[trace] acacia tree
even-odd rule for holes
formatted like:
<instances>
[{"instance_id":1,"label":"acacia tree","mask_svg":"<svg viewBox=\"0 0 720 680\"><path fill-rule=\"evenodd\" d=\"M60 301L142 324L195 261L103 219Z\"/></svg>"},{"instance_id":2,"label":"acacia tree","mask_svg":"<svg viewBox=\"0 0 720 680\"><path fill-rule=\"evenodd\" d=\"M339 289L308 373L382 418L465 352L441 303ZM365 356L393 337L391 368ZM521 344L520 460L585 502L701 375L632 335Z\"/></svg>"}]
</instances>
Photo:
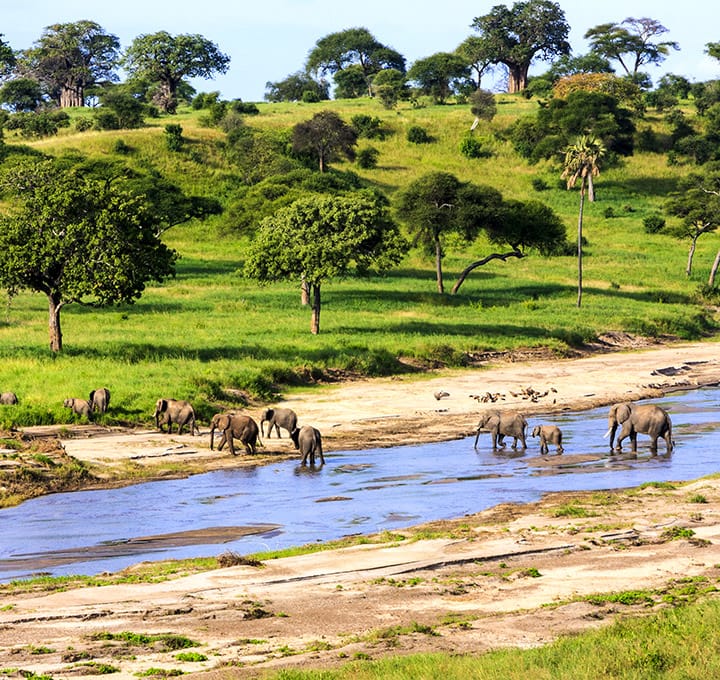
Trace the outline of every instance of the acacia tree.
<instances>
[{"instance_id":1,"label":"acacia tree","mask_svg":"<svg viewBox=\"0 0 720 680\"><path fill-rule=\"evenodd\" d=\"M671 41L652 42L654 38L668 32L668 29L657 21L649 18L638 19L630 17L619 23L604 23L589 29L584 35L593 51L603 57L619 63L627 75L634 78L644 64L660 64L666 57L671 49L679 50L678 42Z\"/></svg>"},{"instance_id":2,"label":"acacia tree","mask_svg":"<svg viewBox=\"0 0 720 680\"><path fill-rule=\"evenodd\" d=\"M116 36L107 32L95 22L86 20L72 23L56 24L46 27L41 37L32 48L23 52L19 66L20 73L41 83L49 95L61 108L85 106L85 89L98 84L117 81L118 77L114 71L118 64L120 42Z\"/></svg>"},{"instance_id":3,"label":"acacia tree","mask_svg":"<svg viewBox=\"0 0 720 680\"><path fill-rule=\"evenodd\" d=\"M690 244L686 268L686 276L691 275L697 241L703 234L715 232L720 226L720 172L712 171L704 174L694 173L683 179L679 184L677 192L670 197L665 206L666 212L677 217L681 218L681 225L673 231L680 238L686 238L690 239ZM718 266L720 262L720 249L711 269L708 285L713 287Z\"/></svg>"},{"instance_id":4,"label":"acacia tree","mask_svg":"<svg viewBox=\"0 0 720 680\"><path fill-rule=\"evenodd\" d=\"M158 233L164 221L163 216L151 210L142 194L130 191L114 182L86 177L79 173L67 170L50 160L34 161L8 168L2 178L2 190L14 199L13 207L0 215L0 283L12 295L23 289L44 293L48 299L50 349L57 353L62 349L61 308L72 303L97 306L134 302L142 293L148 281L160 281L173 274L177 254L162 243Z\"/></svg>"},{"instance_id":5,"label":"acacia tree","mask_svg":"<svg viewBox=\"0 0 720 680\"><path fill-rule=\"evenodd\" d=\"M357 141L357 133L353 127L344 122L336 112L327 110L316 113L311 120L299 123L293 128L292 137L292 143L293 151L297 153L311 153L317 158L320 172L324 172L328 164L342 154L350 160L354 160Z\"/></svg>"},{"instance_id":6,"label":"acacia tree","mask_svg":"<svg viewBox=\"0 0 720 680\"><path fill-rule=\"evenodd\" d=\"M395 50L379 42L366 27L357 27L330 34L318 40L308 56L306 67L307 71L323 75L329 73L335 75L350 67L358 67L364 81L368 96L372 96L372 77L381 70L393 68L405 73L405 58Z\"/></svg>"},{"instance_id":7,"label":"acacia tree","mask_svg":"<svg viewBox=\"0 0 720 680\"><path fill-rule=\"evenodd\" d=\"M463 58L456 54L441 52L419 60L413 63L407 74L408 79L418 83L421 93L432 96L437 103L444 103L448 97L469 80L470 74L470 69Z\"/></svg>"},{"instance_id":8,"label":"acacia tree","mask_svg":"<svg viewBox=\"0 0 720 680\"><path fill-rule=\"evenodd\" d=\"M3 40L3 34L0 33L0 81L9 76L16 64L16 57L14 52L8 43Z\"/></svg>"},{"instance_id":9,"label":"acacia tree","mask_svg":"<svg viewBox=\"0 0 720 680\"><path fill-rule=\"evenodd\" d=\"M230 57L222 53L217 45L198 34L184 34L173 36L164 30L153 34L147 34L136 37L123 55L122 62L131 77L157 84L158 89L153 98L155 103L165 112L174 113L177 106L177 93L186 78L198 77L211 78L216 73L226 73L229 67Z\"/></svg>"},{"instance_id":10,"label":"acacia tree","mask_svg":"<svg viewBox=\"0 0 720 680\"><path fill-rule=\"evenodd\" d=\"M569 26L565 19L565 15L559 4L548 0L529 0L515 3L511 8L501 5L495 5L488 14L474 18L471 26L478 32L484 46L482 52L495 63L503 63L509 71L508 92L513 93L521 91L527 86L528 72L531 64L536 57L547 60L555 56L569 54L571 50L568 40Z\"/></svg>"},{"instance_id":11,"label":"acacia tree","mask_svg":"<svg viewBox=\"0 0 720 680\"><path fill-rule=\"evenodd\" d=\"M571 189L579 180L580 184L580 197L578 221L577 246L578 270L578 284L577 307L581 307L582 293L582 258L583 254L582 241L584 201L586 192L590 202L594 201L594 190L593 177L600 175L599 163L605 152L605 148L601 141L593 137L581 136L576 142L565 149L564 167L561 177L566 179L567 188Z\"/></svg>"},{"instance_id":12,"label":"acacia tree","mask_svg":"<svg viewBox=\"0 0 720 680\"><path fill-rule=\"evenodd\" d=\"M383 271L399 263L407 249L407 243L389 214L386 201L367 191L339 196L313 196L301 199L262 221L258 232L249 249L244 269L246 276L264 283L287 280L306 281L310 289L312 301L311 333L316 334L320 331L321 286L326 280L345 277L354 269L362 274L372 269Z\"/></svg>"},{"instance_id":13,"label":"acacia tree","mask_svg":"<svg viewBox=\"0 0 720 680\"><path fill-rule=\"evenodd\" d=\"M442 264L446 239L451 233L461 234L468 240L474 239L481 228L495 220L502 201L501 193L490 187L464 183L449 172L435 171L426 174L410 183L399 195L396 213L406 225L413 238L413 245L422 247L434 255L437 289L440 294L444 293L444 285Z\"/></svg>"}]
</instances>

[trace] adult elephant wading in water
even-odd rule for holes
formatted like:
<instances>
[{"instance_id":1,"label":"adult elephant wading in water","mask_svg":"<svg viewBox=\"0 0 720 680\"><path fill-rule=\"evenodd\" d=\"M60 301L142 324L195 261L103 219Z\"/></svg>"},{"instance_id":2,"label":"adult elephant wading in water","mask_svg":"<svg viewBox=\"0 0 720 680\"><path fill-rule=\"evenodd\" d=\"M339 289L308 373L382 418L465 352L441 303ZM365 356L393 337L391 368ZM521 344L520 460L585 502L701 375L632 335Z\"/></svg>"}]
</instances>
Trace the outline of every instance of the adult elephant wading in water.
<instances>
[{"instance_id":1,"label":"adult elephant wading in water","mask_svg":"<svg viewBox=\"0 0 720 680\"><path fill-rule=\"evenodd\" d=\"M485 431L490 432L492 436L492 446L493 450L504 447L503 436L511 436L515 439L511 448L516 449L519 440L521 443L521 448L526 450L526 436L527 422L524 416L518 412L512 412L491 411L482 415L477 425L476 436L474 445L476 449L480 432Z\"/></svg>"},{"instance_id":2,"label":"adult elephant wading in water","mask_svg":"<svg viewBox=\"0 0 720 680\"><path fill-rule=\"evenodd\" d=\"M604 437L610 437L610 449L613 453L613 442L618 425L622 425L614 451L618 452L622 450L622 440L630 436L632 453L637 451L637 433L646 434L650 437L650 450L652 455L657 455L657 441L661 436L666 442L666 454L670 453L674 447L672 439L672 426L670 417L665 409L653 404L647 404L637 405L630 402L614 404L609 410L608 421L609 428Z\"/></svg>"}]
</instances>

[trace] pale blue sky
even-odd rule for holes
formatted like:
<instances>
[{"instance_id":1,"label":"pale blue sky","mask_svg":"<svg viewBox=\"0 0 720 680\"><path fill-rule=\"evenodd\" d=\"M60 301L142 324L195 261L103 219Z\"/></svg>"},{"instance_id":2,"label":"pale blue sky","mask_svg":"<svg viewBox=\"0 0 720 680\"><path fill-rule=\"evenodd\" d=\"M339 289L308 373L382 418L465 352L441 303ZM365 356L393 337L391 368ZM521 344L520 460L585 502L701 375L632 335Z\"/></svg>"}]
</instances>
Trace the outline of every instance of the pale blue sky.
<instances>
[{"instance_id":1,"label":"pale blue sky","mask_svg":"<svg viewBox=\"0 0 720 680\"><path fill-rule=\"evenodd\" d=\"M512 5L514 1L486 0L296 0L115 0L108 2L81 0L4 0L0 20L0 32L13 49L27 48L37 40L47 25L88 19L95 21L107 31L118 36L124 49L138 35L164 30L173 34L198 33L217 44L231 59L229 72L210 81L196 81L192 84L200 91L220 90L225 99L240 98L246 101L262 101L267 81L277 81L302 68L308 54L318 39L330 33L357 26L367 27L378 40L400 52L409 63L439 51L450 51L473 32L470 25L475 17L485 14L496 4ZM646 69L654 81L669 71L697 82L720 77L720 63L704 53L707 42L720 42L720 8L707 0L604 0L597 2L582 0L559 0L571 28L570 39L574 55L587 52L583 36L587 29L602 23L619 22L628 17L656 19L669 30L662 38L679 42L680 51L671 53L662 66ZM482 85L491 90L495 84L489 77ZM545 71L545 65L538 65L531 72Z\"/></svg>"}]
</instances>

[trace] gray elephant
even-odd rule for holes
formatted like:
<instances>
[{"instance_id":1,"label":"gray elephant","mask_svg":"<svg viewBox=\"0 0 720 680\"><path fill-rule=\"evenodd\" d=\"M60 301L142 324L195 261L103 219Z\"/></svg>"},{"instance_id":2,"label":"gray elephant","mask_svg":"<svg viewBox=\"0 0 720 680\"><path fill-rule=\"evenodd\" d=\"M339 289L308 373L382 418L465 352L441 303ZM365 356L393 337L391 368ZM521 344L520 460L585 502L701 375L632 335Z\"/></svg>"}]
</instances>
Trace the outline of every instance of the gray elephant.
<instances>
[{"instance_id":1,"label":"gray elephant","mask_svg":"<svg viewBox=\"0 0 720 680\"><path fill-rule=\"evenodd\" d=\"M295 446L300 452L302 456L301 465L305 466L309 459L310 466L315 466L315 456L319 455L321 465L325 464L323 453L321 432L313 426L306 425L301 428L294 428L291 432L291 438Z\"/></svg>"},{"instance_id":2,"label":"gray elephant","mask_svg":"<svg viewBox=\"0 0 720 680\"><path fill-rule=\"evenodd\" d=\"M519 441L522 449L526 449L526 436L527 422L524 416L518 412L510 411L489 411L481 416L476 429L476 435L474 445L476 449L480 431L487 431L491 433L493 450L504 447L504 436L511 436L515 439L511 448L516 449Z\"/></svg>"},{"instance_id":3,"label":"gray elephant","mask_svg":"<svg viewBox=\"0 0 720 680\"><path fill-rule=\"evenodd\" d=\"M177 423L178 427L178 434L182 434L183 427L187 425L191 435L200 434L196 424L196 419L194 410L190 403L184 400L179 400L160 398L156 403L154 415L156 426L162 433L163 426L167 424L167 432L172 433L172 423Z\"/></svg>"},{"instance_id":4,"label":"gray elephant","mask_svg":"<svg viewBox=\"0 0 720 680\"><path fill-rule=\"evenodd\" d=\"M297 415L292 409L286 408L266 408L261 415L260 424L261 434L265 436L264 427L264 423L269 422L267 436L269 438L274 427L278 438L280 438L280 427L285 428L290 434L297 427Z\"/></svg>"},{"instance_id":5,"label":"gray elephant","mask_svg":"<svg viewBox=\"0 0 720 680\"><path fill-rule=\"evenodd\" d=\"M18 403L18 399L17 395L13 392L3 392L0 396L0 404L5 405L14 405Z\"/></svg>"},{"instance_id":6,"label":"gray elephant","mask_svg":"<svg viewBox=\"0 0 720 680\"><path fill-rule=\"evenodd\" d=\"M63 403L64 407L69 408L74 414L82 416L91 422L92 418L92 411L90 403L87 400L78 398L66 398Z\"/></svg>"},{"instance_id":7,"label":"gray elephant","mask_svg":"<svg viewBox=\"0 0 720 680\"><path fill-rule=\"evenodd\" d=\"M221 413L213 416L211 423L210 436L210 449L213 450L214 434L217 429L223 433L218 445L218 451L222 450L223 446L227 441L231 455L236 455L234 444L234 439L241 441L248 454L255 454L258 441L259 428L257 424L250 416L230 413Z\"/></svg>"},{"instance_id":8,"label":"gray elephant","mask_svg":"<svg viewBox=\"0 0 720 680\"><path fill-rule=\"evenodd\" d=\"M110 392L107 388L103 387L102 388L96 389L90 392L88 401L91 405L92 410L102 413L107 412L110 400Z\"/></svg>"},{"instance_id":9,"label":"gray elephant","mask_svg":"<svg viewBox=\"0 0 720 680\"><path fill-rule=\"evenodd\" d=\"M562 445L563 434L560 428L554 425L537 425L533 428L532 437L540 437L540 451L541 455L546 455L549 450L549 444L557 446L557 454L561 454L565 451Z\"/></svg>"},{"instance_id":10,"label":"gray elephant","mask_svg":"<svg viewBox=\"0 0 720 680\"><path fill-rule=\"evenodd\" d=\"M643 404L639 405L628 402L622 402L610 407L608 418L609 430L605 433L604 438L610 437L610 451L613 452L613 442L618 425L622 425L615 449L616 453L622 451L622 440L630 436L632 453L637 451L637 437L638 433L650 435L650 450L652 455L657 455L657 439L661 437L666 441L666 454L670 453L674 447L672 439L672 424L669 414L662 408L653 404Z\"/></svg>"}]
</instances>

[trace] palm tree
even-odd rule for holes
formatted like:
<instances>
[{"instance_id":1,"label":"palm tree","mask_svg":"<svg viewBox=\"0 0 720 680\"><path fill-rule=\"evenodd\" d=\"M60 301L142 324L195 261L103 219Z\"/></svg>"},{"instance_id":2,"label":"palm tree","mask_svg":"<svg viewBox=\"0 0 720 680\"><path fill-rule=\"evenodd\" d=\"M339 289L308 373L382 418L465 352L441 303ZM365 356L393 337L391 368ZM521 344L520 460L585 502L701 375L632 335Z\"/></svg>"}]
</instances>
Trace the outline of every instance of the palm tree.
<instances>
[{"instance_id":1,"label":"palm tree","mask_svg":"<svg viewBox=\"0 0 720 680\"><path fill-rule=\"evenodd\" d=\"M580 180L580 200L578 224L578 238L577 242L578 254L578 289L577 306L581 307L582 293L582 230L584 201L586 189L589 201L594 201L594 194L593 177L599 176L599 161L605 153L606 149L599 139L583 135L577 139L575 144L568 146L565 151L564 169L561 176L566 180L568 189L574 187L577 181Z\"/></svg>"}]
</instances>

